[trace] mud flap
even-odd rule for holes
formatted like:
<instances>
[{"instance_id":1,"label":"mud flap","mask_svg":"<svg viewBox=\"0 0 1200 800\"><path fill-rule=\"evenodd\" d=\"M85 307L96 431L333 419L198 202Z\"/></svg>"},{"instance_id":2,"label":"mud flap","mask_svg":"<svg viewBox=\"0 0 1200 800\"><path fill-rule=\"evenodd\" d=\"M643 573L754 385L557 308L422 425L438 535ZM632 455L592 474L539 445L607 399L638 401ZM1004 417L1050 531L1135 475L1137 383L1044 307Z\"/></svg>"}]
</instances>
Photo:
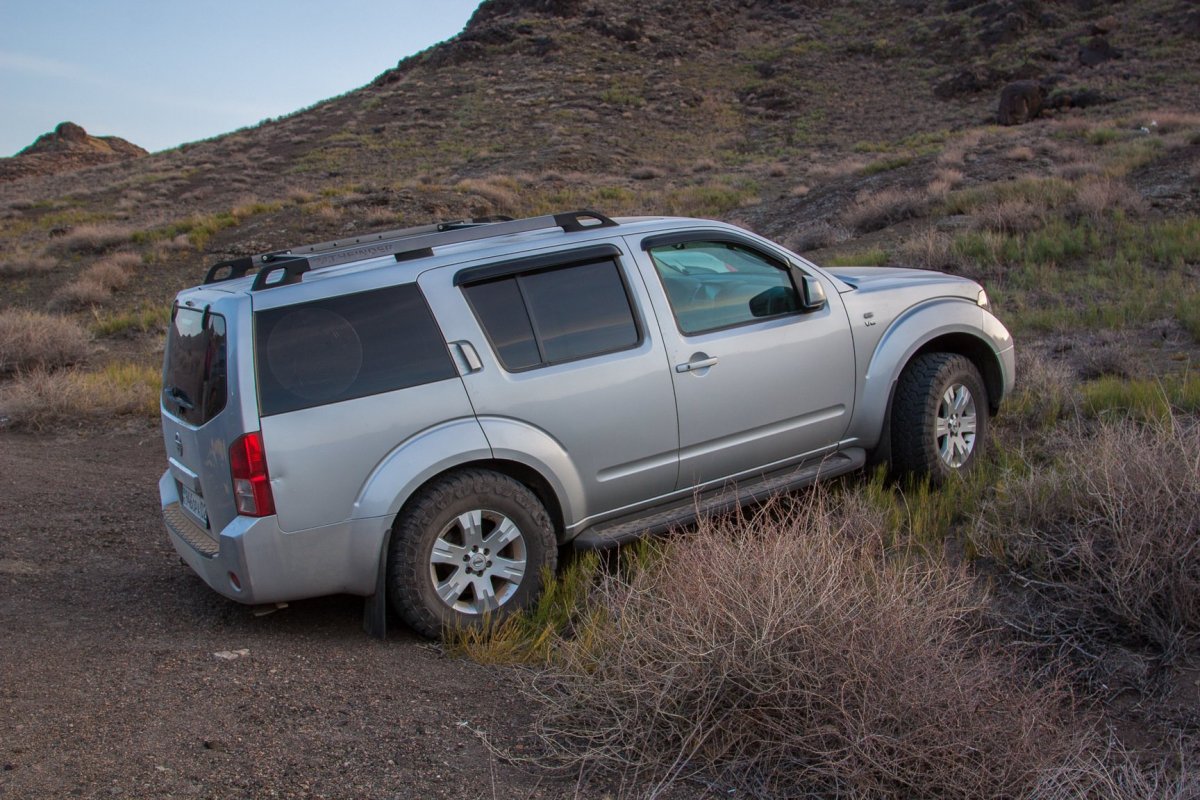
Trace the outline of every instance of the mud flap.
<instances>
[{"instance_id":1,"label":"mud flap","mask_svg":"<svg viewBox=\"0 0 1200 800\"><path fill-rule=\"evenodd\" d=\"M387 618L388 606L386 594L387 572L387 555L389 551L391 531L386 534L381 551L380 563L377 572L375 592L364 599L363 622L363 630L368 636L382 641L386 639Z\"/></svg>"}]
</instances>

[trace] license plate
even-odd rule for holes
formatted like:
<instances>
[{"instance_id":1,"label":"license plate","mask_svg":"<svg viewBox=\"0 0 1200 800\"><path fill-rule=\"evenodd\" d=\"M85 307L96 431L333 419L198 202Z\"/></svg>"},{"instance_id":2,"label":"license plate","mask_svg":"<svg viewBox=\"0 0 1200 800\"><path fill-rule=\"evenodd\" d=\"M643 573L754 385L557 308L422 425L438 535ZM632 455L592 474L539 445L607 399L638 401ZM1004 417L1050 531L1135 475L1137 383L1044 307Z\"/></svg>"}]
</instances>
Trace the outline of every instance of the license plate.
<instances>
[{"instance_id":1,"label":"license plate","mask_svg":"<svg viewBox=\"0 0 1200 800\"><path fill-rule=\"evenodd\" d=\"M207 527L208 521L206 503L203 497L186 487L181 485L180 490L181 505L189 512Z\"/></svg>"}]
</instances>

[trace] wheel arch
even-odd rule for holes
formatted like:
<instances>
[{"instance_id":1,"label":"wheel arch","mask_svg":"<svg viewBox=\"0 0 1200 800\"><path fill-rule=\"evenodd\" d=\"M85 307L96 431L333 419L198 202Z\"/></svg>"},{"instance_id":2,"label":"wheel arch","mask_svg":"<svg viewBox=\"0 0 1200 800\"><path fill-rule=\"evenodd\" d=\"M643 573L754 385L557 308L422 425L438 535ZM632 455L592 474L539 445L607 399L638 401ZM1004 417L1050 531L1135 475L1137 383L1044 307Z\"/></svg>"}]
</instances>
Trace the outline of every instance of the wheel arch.
<instances>
[{"instance_id":1,"label":"wheel arch","mask_svg":"<svg viewBox=\"0 0 1200 800\"><path fill-rule=\"evenodd\" d=\"M963 332L955 332L936 337L923 344L912 353L898 371L897 375L914 359L926 353L943 352L961 355L971 361L982 377L987 391L989 412L993 415L998 411L1001 399L1004 393L1004 376L999 356L989 344L978 336ZM894 381L890 392L894 395L896 385ZM889 397L889 409L892 403Z\"/></svg>"}]
</instances>

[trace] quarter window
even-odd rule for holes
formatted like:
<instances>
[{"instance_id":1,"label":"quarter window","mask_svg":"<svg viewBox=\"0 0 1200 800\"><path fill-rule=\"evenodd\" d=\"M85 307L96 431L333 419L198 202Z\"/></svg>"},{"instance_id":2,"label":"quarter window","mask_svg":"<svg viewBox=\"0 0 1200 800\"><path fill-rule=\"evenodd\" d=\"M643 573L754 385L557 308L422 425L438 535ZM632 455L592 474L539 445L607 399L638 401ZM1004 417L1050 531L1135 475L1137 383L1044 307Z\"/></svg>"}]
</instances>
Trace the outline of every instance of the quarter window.
<instances>
[{"instance_id":1,"label":"quarter window","mask_svg":"<svg viewBox=\"0 0 1200 800\"><path fill-rule=\"evenodd\" d=\"M511 372L545 365L557 364L635 347L640 341L640 334L619 268L613 259L606 258L498 277L464 285L463 291L502 364Z\"/></svg>"},{"instance_id":2,"label":"quarter window","mask_svg":"<svg viewBox=\"0 0 1200 800\"><path fill-rule=\"evenodd\" d=\"M256 356L261 412L264 416L396 390L457 376L441 334L416 284L401 285L262 311L256 314Z\"/></svg>"},{"instance_id":3,"label":"quarter window","mask_svg":"<svg viewBox=\"0 0 1200 800\"><path fill-rule=\"evenodd\" d=\"M699 241L653 247L648 251L667 295L680 332L694 334L750 323L797 312L801 307L798 294L786 266L755 251L734 243Z\"/></svg>"}]
</instances>

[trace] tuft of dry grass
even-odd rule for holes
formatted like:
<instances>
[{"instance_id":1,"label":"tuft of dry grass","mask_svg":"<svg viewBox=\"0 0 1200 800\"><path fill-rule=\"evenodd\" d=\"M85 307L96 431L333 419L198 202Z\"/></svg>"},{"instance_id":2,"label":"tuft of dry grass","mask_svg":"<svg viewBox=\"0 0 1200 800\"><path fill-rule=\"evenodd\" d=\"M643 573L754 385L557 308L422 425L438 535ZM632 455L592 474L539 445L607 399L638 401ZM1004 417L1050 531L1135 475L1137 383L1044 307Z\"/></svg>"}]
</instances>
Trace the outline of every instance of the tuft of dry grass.
<instances>
[{"instance_id":1,"label":"tuft of dry grass","mask_svg":"<svg viewBox=\"0 0 1200 800\"><path fill-rule=\"evenodd\" d=\"M13 428L39 430L88 421L110 421L117 416L152 417L158 413L161 390L161 376L156 368L125 362L117 362L106 366L98 372L86 372L75 370L49 371L38 369L20 375L0 390L0 416L6 417Z\"/></svg>"},{"instance_id":2,"label":"tuft of dry grass","mask_svg":"<svg viewBox=\"0 0 1200 800\"><path fill-rule=\"evenodd\" d=\"M126 286L132 277L132 270L141 265L142 261L141 257L133 253L118 253L99 260L87 269L77 278L56 291L50 302L51 308L66 309L100 305L107 301L114 292Z\"/></svg>"},{"instance_id":3,"label":"tuft of dry grass","mask_svg":"<svg viewBox=\"0 0 1200 800\"><path fill-rule=\"evenodd\" d=\"M51 257L17 253L0 261L0 277L7 276L15 277L48 272L52 270L58 265L58 261Z\"/></svg>"},{"instance_id":4,"label":"tuft of dry grass","mask_svg":"<svg viewBox=\"0 0 1200 800\"><path fill-rule=\"evenodd\" d=\"M80 225L61 237L52 240L48 250L54 253L102 253L130 241L133 235L131 231L125 228L110 223Z\"/></svg>"},{"instance_id":5,"label":"tuft of dry grass","mask_svg":"<svg viewBox=\"0 0 1200 800\"><path fill-rule=\"evenodd\" d=\"M927 192L931 199L936 200L944 199L951 191L961 185L964 179L964 173L956 168L943 167L936 170L933 178L927 186Z\"/></svg>"},{"instance_id":6,"label":"tuft of dry grass","mask_svg":"<svg viewBox=\"0 0 1200 800\"><path fill-rule=\"evenodd\" d=\"M536 729L553 765L581 773L593 770L651 784L651 796L692 777L750 796L1005 797L1029 794L1043 776L1086 749L1066 722L1071 713L1065 693L1054 686L1036 688L1021 680L1010 662L992 651L973 626L983 603L966 575L940 563L897 560L885 552L886 516L853 493L835 498L817 490L795 504L775 502L749 516L701 520L697 530L670 543L625 576L611 575L600 585L598 601L610 620L581 643L566 642L550 669L537 675L526 688L537 706Z\"/></svg>"},{"instance_id":7,"label":"tuft of dry grass","mask_svg":"<svg viewBox=\"0 0 1200 800\"><path fill-rule=\"evenodd\" d=\"M1022 198L1001 198L982 205L973 212L975 223L982 229L1008 234L1016 234L1027 233L1042 227L1046 222L1045 210L1029 200Z\"/></svg>"},{"instance_id":8,"label":"tuft of dry grass","mask_svg":"<svg viewBox=\"0 0 1200 800\"><path fill-rule=\"evenodd\" d=\"M852 232L842 227L833 225L822 219L802 229L788 239L787 246L795 252L807 252L831 247L845 242L854 238Z\"/></svg>"},{"instance_id":9,"label":"tuft of dry grass","mask_svg":"<svg viewBox=\"0 0 1200 800\"><path fill-rule=\"evenodd\" d=\"M961 265L961 260L953 247L953 238L935 227L929 227L906 240L901 247L901 253L906 264L927 269L956 271Z\"/></svg>"},{"instance_id":10,"label":"tuft of dry grass","mask_svg":"<svg viewBox=\"0 0 1200 800\"><path fill-rule=\"evenodd\" d=\"M520 186L511 178L503 176L496 176L486 179L463 179L453 187L459 192L481 198L485 204L477 209L481 214L495 214L516 215L521 207Z\"/></svg>"},{"instance_id":11,"label":"tuft of dry grass","mask_svg":"<svg viewBox=\"0 0 1200 800\"><path fill-rule=\"evenodd\" d=\"M916 193L907 189L897 187L876 191L866 191L859 194L853 204L843 212L840 218L841 224L862 233L878 230L905 219L922 216L926 209L926 201Z\"/></svg>"},{"instance_id":12,"label":"tuft of dry grass","mask_svg":"<svg viewBox=\"0 0 1200 800\"><path fill-rule=\"evenodd\" d=\"M1144 214L1147 208L1145 200L1139 193L1123 181L1114 177L1088 176L1078 183L1074 204L1076 212L1097 224L1113 213L1118 211L1134 217Z\"/></svg>"},{"instance_id":13,"label":"tuft of dry grass","mask_svg":"<svg viewBox=\"0 0 1200 800\"><path fill-rule=\"evenodd\" d=\"M1200 422L1172 416L1147 425L1127 420L1103 421L1091 435L1060 428L1055 433L1059 463L1052 469L1040 469L1007 482L980 515L974 535L987 549L1001 553L1003 564L1033 597L1023 617L1013 622L1025 639L1084 661L1088 668L1099 668L1097 653L1110 644L1151 648L1169 661L1200 634L1200 438Z\"/></svg>"},{"instance_id":14,"label":"tuft of dry grass","mask_svg":"<svg viewBox=\"0 0 1200 800\"><path fill-rule=\"evenodd\" d=\"M87 357L90 347L89 338L85 330L72 320L61 316L18 310L0 311L0 375L29 370L51 370L81 362Z\"/></svg>"}]
</instances>

